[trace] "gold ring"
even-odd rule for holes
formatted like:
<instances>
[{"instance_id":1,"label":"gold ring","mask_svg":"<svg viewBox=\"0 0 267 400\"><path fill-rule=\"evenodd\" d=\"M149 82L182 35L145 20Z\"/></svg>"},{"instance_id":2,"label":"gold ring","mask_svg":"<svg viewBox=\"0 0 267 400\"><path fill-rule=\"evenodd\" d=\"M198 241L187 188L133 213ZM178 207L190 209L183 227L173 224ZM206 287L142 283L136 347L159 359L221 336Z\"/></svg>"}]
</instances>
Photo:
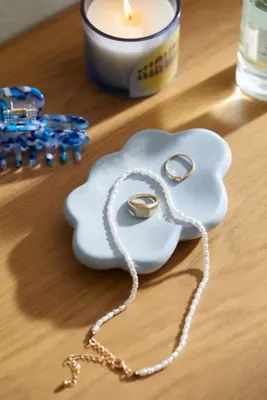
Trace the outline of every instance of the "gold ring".
<instances>
[{"instance_id":1,"label":"gold ring","mask_svg":"<svg viewBox=\"0 0 267 400\"><path fill-rule=\"evenodd\" d=\"M173 180L178 181L180 182L188 178L195 170L195 163L193 159L189 156L185 154L181 153L177 153L168 158L166 162L165 163L165 169L167 176ZM169 169L168 164L169 166L169 162L178 157L186 158L186 159L190 161L191 167L191 168L185 175L181 176L175 175L170 172Z\"/></svg>"},{"instance_id":2,"label":"gold ring","mask_svg":"<svg viewBox=\"0 0 267 400\"><path fill-rule=\"evenodd\" d=\"M152 194L146 194L142 193L144 194L137 194L128 199L129 210L131 214L138 218L149 218L154 214L157 209L159 205L159 200L157 196ZM137 201L135 201L140 199L150 199L151 201L149 204L145 203L141 203Z\"/></svg>"}]
</instances>

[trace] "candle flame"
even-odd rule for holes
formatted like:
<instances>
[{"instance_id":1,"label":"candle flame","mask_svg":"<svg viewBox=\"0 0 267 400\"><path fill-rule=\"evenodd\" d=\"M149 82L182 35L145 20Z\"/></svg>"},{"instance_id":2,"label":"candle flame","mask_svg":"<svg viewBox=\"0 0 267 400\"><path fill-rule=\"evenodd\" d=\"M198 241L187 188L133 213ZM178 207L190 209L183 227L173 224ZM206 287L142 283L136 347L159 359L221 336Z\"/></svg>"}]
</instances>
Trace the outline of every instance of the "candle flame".
<instances>
[{"instance_id":1,"label":"candle flame","mask_svg":"<svg viewBox=\"0 0 267 400\"><path fill-rule=\"evenodd\" d=\"M124 11L125 15L128 20L131 20L133 14L131 5L130 4L129 0L124 0Z\"/></svg>"}]
</instances>

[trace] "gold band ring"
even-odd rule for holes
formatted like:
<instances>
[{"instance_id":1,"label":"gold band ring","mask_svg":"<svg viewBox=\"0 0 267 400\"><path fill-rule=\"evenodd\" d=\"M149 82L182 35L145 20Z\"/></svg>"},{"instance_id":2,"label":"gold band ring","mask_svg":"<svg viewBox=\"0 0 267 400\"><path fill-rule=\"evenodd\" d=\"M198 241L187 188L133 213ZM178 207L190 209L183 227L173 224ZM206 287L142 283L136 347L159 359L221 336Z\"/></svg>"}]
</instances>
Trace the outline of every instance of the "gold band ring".
<instances>
[{"instance_id":1,"label":"gold band ring","mask_svg":"<svg viewBox=\"0 0 267 400\"><path fill-rule=\"evenodd\" d=\"M159 205L159 200L157 196L152 194L147 194L141 193L143 194L137 194L133 196L128 200L129 210L135 217L140 218L148 218L152 216L155 212L157 209ZM135 200L139 200L140 199L150 199L152 203L141 203Z\"/></svg>"},{"instance_id":2,"label":"gold band ring","mask_svg":"<svg viewBox=\"0 0 267 400\"><path fill-rule=\"evenodd\" d=\"M177 153L168 158L166 162L165 163L165 171L169 178L175 181L182 181L189 177L195 170L195 163L193 159L189 156L183 153ZM191 164L191 168L185 175L181 176L175 175L170 172L169 167L169 162L176 158L181 158L179 157L189 160L190 164Z\"/></svg>"}]
</instances>

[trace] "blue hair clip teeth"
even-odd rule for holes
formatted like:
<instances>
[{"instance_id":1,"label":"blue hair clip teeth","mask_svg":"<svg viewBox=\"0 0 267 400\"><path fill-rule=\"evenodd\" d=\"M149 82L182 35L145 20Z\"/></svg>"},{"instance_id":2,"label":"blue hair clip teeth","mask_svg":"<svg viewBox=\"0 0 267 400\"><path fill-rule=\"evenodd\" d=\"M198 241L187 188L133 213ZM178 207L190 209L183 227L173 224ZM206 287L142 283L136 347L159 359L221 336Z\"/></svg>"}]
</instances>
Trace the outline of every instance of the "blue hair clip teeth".
<instances>
[{"instance_id":1,"label":"blue hair clip teeth","mask_svg":"<svg viewBox=\"0 0 267 400\"><path fill-rule=\"evenodd\" d=\"M74 154L74 158L77 162L81 160L81 148L86 145L89 141L86 131L89 125L88 121L81 117L71 115L39 114L44 106L45 100L41 92L35 88L25 86L21 87L13 87L0 89L0 169L7 169L7 153L13 153L14 155L16 168L22 167L23 163L22 153L27 151L29 155L29 162L31 166L37 165L37 155L39 150L44 149L46 161L48 165L53 164L54 155L54 151L59 149L60 156L60 160L64 165L68 160L68 150L72 150Z\"/></svg>"}]
</instances>

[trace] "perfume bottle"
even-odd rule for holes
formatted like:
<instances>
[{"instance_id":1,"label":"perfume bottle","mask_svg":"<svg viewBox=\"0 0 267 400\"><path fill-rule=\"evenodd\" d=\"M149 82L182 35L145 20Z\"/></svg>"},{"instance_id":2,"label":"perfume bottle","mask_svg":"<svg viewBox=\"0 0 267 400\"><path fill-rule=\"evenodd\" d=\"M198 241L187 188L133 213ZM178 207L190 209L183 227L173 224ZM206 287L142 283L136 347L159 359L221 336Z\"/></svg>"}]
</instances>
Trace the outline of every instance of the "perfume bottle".
<instances>
[{"instance_id":1,"label":"perfume bottle","mask_svg":"<svg viewBox=\"0 0 267 400\"><path fill-rule=\"evenodd\" d=\"M236 74L236 80L238 85L243 92L252 97L262 100L267 101L267 0L243 0L243 8L241 24L241 31Z\"/></svg>"}]
</instances>

